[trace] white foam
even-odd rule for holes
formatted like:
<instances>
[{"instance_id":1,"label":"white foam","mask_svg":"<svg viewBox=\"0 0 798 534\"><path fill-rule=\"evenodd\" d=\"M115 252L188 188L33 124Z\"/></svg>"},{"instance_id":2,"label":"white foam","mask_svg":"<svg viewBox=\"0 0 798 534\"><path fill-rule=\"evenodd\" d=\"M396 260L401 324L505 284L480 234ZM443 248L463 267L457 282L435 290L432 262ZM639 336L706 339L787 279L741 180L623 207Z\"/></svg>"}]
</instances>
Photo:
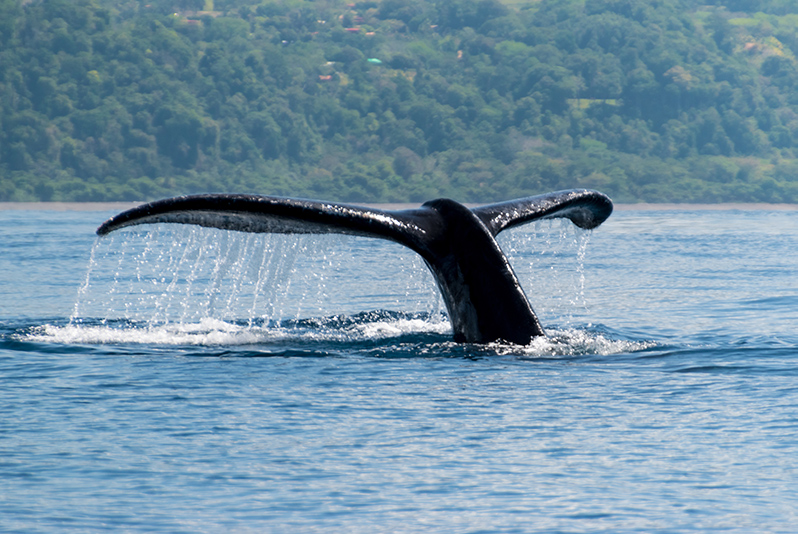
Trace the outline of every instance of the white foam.
<instances>
[{"instance_id":1,"label":"white foam","mask_svg":"<svg viewBox=\"0 0 798 534\"><path fill-rule=\"evenodd\" d=\"M602 334L586 330L574 329L567 329L563 330L547 330L548 335L533 339L527 346L496 345L495 349L498 354L520 354L534 357L596 355L604 356L639 351L654 347L657 343L646 341L614 340Z\"/></svg>"},{"instance_id":2,"label":"white foam","mask_svg":"<svg viewBox=\"0 0 798 534\"><path fill-rule=\"evenodd\" d=\"M400 319L393 321L389 321L359 324L354 325L353 330L365 339L384 339L408 334L419 333L430 333L447 334L451 333L451 326L449 322L445 321L439 321L433 322L422 319Z\"/></svg>"},{"instance_id":3,"label":"white foam","mask_svg":"<svg viewBox=\"0 0 798 534\"><path fill-rule=\"evenodd\" d=\"M210 318L194 323L177 323L152 326L129 324L121 325L92 325L72 324L61 326L45 324L22 336L27 341L67 344L135 344L170 346L229 346L262 345L285 342L327 342L346 343L368 341L388 341L410 334L426 334L451 335L451 326L447 321L418 318L383 319L369 322L355 322L342 327L331 327L318 324L285 327L267 326L245 326ZM493 353L504 356L545 357L582 356L591 355L606 356L645 350L656 346L655 342L612 339L603 334L579 329L549 330L549 336L534 339L530 344L523 346L494 343L484 347Z\"/></svg>"},{"instance_id":4,"label":"white foam","mask_svg":"<svg viewBox=\"0 0 798 534\"><path fill-rule=\"evenodd\" d=\"M68 324L64 326L44 325L35 329L25 336L27 340L68 344L142 344L165 345L238 345L256 343L262 340L262 336L258 329L251 329L215 319L204 319L197 323L178 323L155 326L138 326L129 324L124 326Z\"/></svg>"},{"instance_id":5,"label":"white foam","mask_svg":"<svg viewBox=\"0 0 798 534\"><path fill-rule=\"evenodd\" d=\"M120 326L103 324L99 325L70 324L62 326L47 324L36 328L22 337L30 341L69 344L137 344L160 345L232 346L270 343L289 340L322 341L356 341L389 339L409 334L429 333L446 334L452 332L449 322L401 318L354 324L341 328L297 326L293 327L274 327L244 326L211 318L205 318L196 323L173 323L154 326L128 323Z\"/></svg>"}]
</instances>

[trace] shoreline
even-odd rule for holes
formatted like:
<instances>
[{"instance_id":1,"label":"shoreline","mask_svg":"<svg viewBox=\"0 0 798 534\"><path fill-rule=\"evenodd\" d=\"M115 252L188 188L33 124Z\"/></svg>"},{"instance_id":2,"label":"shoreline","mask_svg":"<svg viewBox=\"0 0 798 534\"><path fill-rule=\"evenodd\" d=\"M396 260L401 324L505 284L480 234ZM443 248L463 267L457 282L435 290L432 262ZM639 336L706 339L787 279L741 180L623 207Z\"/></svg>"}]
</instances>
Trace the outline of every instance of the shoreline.
<instances>
[{"instance_id":1,"label":"shoreline","mask_svg":"<svg viewBox=\"0 0 798 534\"><path fill-rule=\"evenodd\" d=\"M729 203L707 204L677 203L639 203L631 204L617 203L613 205L615 211L724 211L728 210L751 211L798 211L798 204L774 203ZM145 203L139 202L118 202L0 202L0 211L123 211ZM421 203L374 203L344 203L390 210L409 209L419 207ZM480 204L466 203L468 207L476 206Z\"/></svg>"}]
</instances>

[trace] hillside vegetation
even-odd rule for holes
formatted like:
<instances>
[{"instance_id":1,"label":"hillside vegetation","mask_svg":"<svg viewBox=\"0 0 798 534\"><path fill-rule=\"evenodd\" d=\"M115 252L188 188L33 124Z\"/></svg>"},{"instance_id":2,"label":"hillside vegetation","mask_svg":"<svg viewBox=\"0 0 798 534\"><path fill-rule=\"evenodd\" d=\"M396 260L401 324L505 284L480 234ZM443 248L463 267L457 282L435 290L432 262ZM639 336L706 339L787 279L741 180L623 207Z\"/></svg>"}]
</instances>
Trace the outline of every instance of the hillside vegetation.
<instances>
[{"instance_id":1,"label":"hillside vegetation","mask_svg":"<svg viewBox=\"0 0 798 534\"><path fill-rule=\"evenodd\" d=\"M0 200L144 200L168 195L215 191L289 195L362 202L420 201L444 195L463 201L489 201L572 187L597 188L624 202L798 202L798 3L789 0L557 0L499 2L495 0L269 1L219 0L0 0Z\"/></svg>"}]
</instances>

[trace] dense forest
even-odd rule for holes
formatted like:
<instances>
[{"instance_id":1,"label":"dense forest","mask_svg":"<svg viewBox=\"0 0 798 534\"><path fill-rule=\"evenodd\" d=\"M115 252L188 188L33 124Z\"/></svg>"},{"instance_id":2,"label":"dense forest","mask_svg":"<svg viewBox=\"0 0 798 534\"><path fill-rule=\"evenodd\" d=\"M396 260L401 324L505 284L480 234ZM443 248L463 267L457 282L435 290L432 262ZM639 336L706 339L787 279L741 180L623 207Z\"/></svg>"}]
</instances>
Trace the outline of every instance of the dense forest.
<instances>
[{"instance_id":1,"label":"dense forest","mask_svg":"<svg viewBox=\"0 0 798 534\"><path fill-rule=\"evenodd\" d=\"M0 201L56 201L145 200L169 195L216 191L287 195L359 202L423 201L440 195L475 203L574 187L597 188L621 202L798 202L798 1L785 0L393 0L349 2L344 0L0 0Z\"/></svg>"}]
</instances>

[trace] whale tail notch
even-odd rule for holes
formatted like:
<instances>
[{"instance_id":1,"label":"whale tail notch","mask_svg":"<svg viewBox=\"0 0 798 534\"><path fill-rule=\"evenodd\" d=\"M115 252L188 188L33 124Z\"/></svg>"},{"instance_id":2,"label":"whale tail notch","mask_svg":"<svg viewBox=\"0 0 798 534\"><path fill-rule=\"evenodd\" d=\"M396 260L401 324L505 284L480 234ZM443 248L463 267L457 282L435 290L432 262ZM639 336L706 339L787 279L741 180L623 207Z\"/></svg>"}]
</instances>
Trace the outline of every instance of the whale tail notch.
<instances>
[{"instance_id":1,"label":"whale tail notch","mask_svg":"<svg viewBox=\"0 0 798 534\"><path fill-rule=\"evenodd\" d=\"M233 194L194 195L159 200L123 212L103 223L96 232L101 236L128 226L156 223L183 223L243 232L276 233L338 233L388 239L408 247L421 255L432 272L446 304L456 341L476 343L502 341L524 345L544 332L509 263L495 238L503 230L541 219L568 218L579 227L591 229L600 225L612 213L612 202L605 194L587 190L568 190L469 208L452 200L440 199L428 202L419 208L406 210L386 210L327 202L290 198Z\"/></svg>"}]
</instances>

